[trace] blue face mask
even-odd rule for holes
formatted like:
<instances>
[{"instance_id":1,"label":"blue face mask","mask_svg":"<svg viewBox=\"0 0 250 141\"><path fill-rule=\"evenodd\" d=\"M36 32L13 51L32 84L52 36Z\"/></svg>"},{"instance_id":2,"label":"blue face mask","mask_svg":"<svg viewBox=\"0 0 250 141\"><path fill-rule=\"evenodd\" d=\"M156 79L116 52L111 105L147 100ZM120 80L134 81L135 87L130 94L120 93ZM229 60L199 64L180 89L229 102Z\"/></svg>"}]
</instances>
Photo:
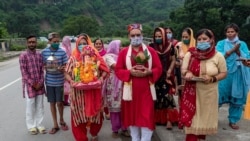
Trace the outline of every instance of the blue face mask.
<instances>
[{"instance_id":1,"label":"blue face mask","mask_svg":"<svg viewBox=\"0 0 250 141\"><path fill-rule=\"evenodd\" d=\"M143 38L142 36L138 37L131 37L130 45L131 44L133 46L138 46L142 44Z\"/></svg>"},{"instance_id":2,"label":"blue face mask","mask_svg":"<svg viewBox=\"0 0 250 141\"><path fill-rule=\"evenodd\" d=\"M161 38L157 38L156 40L155 38L155 43L157 44L161 44L162 43L162 39Z\"/></svg>"},{"instance_id":3,"label":"blue face mask","mask_svg":"<svg viewBox=\"0 0 250 141\"><path fill-rule=\"evenodd\" d=\"M167 36L168 41L169 40L172 39L172 33L168 33Z\"/></svg>"},{"instance_id":4,"label":"blue face mask","mask_svg":"<svg viewBox=\"0 0 250 141\"><path fill-rule=\"evenodd\" d=\"M82 52L83 46L82 44L78 46L79 51Z\"/></svg>"},{"instance_id":5,"label":"blue face mask","mask_svg":"<svg viewBox=\"0 0 250 141\"><path fill-rule=\"evenodd\" d=\"M203 51L208 49L208 47L209 49L211 45L210 42L198 42L197 45L197 49L202 50Z\"/></svg>"}]
</instances>

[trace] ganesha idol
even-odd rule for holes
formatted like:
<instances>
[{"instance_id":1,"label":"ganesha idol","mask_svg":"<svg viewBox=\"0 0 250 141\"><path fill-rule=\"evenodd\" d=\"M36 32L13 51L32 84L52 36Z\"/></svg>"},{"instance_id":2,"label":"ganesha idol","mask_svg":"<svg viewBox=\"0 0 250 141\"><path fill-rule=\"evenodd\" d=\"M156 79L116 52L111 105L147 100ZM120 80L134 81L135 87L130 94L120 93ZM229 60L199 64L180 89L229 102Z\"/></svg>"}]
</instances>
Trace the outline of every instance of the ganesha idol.
<instances>
[{"instance_id":1,"label":"ganesha idol","mask_svg":"<svg viewBox=\"0 0 250 141\"><path fill-rule=\"evenodd\" d=\"M73 87L74 87L80 90L97 89L101 88L101 82L102 81L98 80L98 69L100 65L100 61L98 61L94 51L90 46L86 46L85 48L84 46L81 56L82 56L82 60L78 62L75 63L74 70L73 69L74 75L74 80Z\"/></svg>"}]
</instances>

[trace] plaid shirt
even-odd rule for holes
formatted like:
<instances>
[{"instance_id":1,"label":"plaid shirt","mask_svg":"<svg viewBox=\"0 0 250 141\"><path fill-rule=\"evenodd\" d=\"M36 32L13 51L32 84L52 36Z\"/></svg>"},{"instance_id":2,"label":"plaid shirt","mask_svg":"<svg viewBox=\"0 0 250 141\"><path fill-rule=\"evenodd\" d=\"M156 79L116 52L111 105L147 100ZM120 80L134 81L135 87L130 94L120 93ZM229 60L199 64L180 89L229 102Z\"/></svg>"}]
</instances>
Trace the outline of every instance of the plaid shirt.
<instances>
[{"instance_id":1,"label":"plaid shirt","mask_svg":"<svg viewBox=\"0 0 250 141\"><path fill-rule=\"evenodd\" d=\"M28 97L31 98L38 96L36 95L41 95L45 93L44 84L44 74L42 57L40 52L36 51L30 51L28 48L27 51L23 52L19 57L20 68L22 76L22 83L23 93L23 97L25 97L25 88L27 89ZM35 84L38 83L42 85L43 87L41 90L37 91L31 86L34 84Z\"/></svg>"}]
</instances>

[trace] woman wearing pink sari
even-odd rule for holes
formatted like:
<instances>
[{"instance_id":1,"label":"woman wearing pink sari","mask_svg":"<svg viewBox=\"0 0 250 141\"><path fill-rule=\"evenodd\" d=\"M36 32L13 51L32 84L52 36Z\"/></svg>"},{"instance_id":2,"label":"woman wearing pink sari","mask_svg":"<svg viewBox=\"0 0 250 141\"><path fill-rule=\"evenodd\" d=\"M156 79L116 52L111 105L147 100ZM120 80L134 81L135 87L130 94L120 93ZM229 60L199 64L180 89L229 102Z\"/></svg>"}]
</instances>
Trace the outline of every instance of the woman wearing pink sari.
<instances>
[{"instance_id":1,"label":"woman wearing pink sari","mask_svg":"<svg viewBox=\"0 0 250 141\"><path fill-rule=\"evenodd\" d=\"M111 41L108 47L106 55L105 54L104 59L110 70L110 74L108 78L105 80L105 84L103 87L103 94L105 101L105 105L110 113L110 117L112 129L113 133L112 134L113 139L118 137L118 133L120 129L122 130L121 134L128 137L130 136L127 130L127 129L122 126L121 117L121 109L122 89L122 81L118 79L116 75L115 74L114 69L116 65L117 60L121 44L121 41L119 40L113 40L115 41Z\"/></svg>"},{"instance_id":2,"label":"woman wearing pink sari","mask_svg":"<svg viewBox=\"0 0 250 141\"><path fill-rule=\"evenodd\" d=\"M64 36L62 42L61 48L66 52L68 58L70 58L72 50L71 47L71 42L69 36ZM70 105L69 103L69 99L70 85L66 80L64 83L64 104L65 106L69 106Z\"/></svg>"}]
</instances>

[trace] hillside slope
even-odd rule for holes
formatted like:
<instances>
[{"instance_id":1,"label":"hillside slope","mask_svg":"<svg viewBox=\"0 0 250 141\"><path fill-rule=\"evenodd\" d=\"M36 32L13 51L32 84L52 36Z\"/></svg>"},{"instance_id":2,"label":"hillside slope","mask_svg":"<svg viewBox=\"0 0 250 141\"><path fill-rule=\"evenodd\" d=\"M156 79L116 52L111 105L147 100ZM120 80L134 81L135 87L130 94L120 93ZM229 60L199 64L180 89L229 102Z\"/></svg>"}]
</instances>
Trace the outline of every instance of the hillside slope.
<instances>
[{"instance_id":1,"label":"hillside slope","mask_svg":"<svg viewBox=\"0 0 250 141\"><path fill-rule=\"evenodd\" d=\"M58 29L62 28L63 21L67 18L71 16L84 15L93 18L98 21L98 22L101 27L101 32L111 35L112 31L116 31L118 29L125 29L127 24L134 22L142 23L147 25L153 27L158 23L167 20L170 12L175 9L182 6L185 0L118 0L52 0L1 0L0 5L0 15L1 17L0 22L7 23L8 30L11 34L16 33L21 30L23 33L25 29L20 29L20 24L24 26L27 25L26 29L29 28L34 28L34 31L39 32L47 32L52 29ZM32 27L28 26L28 25L32 24Z\"/></svg>"}]
</instances>

